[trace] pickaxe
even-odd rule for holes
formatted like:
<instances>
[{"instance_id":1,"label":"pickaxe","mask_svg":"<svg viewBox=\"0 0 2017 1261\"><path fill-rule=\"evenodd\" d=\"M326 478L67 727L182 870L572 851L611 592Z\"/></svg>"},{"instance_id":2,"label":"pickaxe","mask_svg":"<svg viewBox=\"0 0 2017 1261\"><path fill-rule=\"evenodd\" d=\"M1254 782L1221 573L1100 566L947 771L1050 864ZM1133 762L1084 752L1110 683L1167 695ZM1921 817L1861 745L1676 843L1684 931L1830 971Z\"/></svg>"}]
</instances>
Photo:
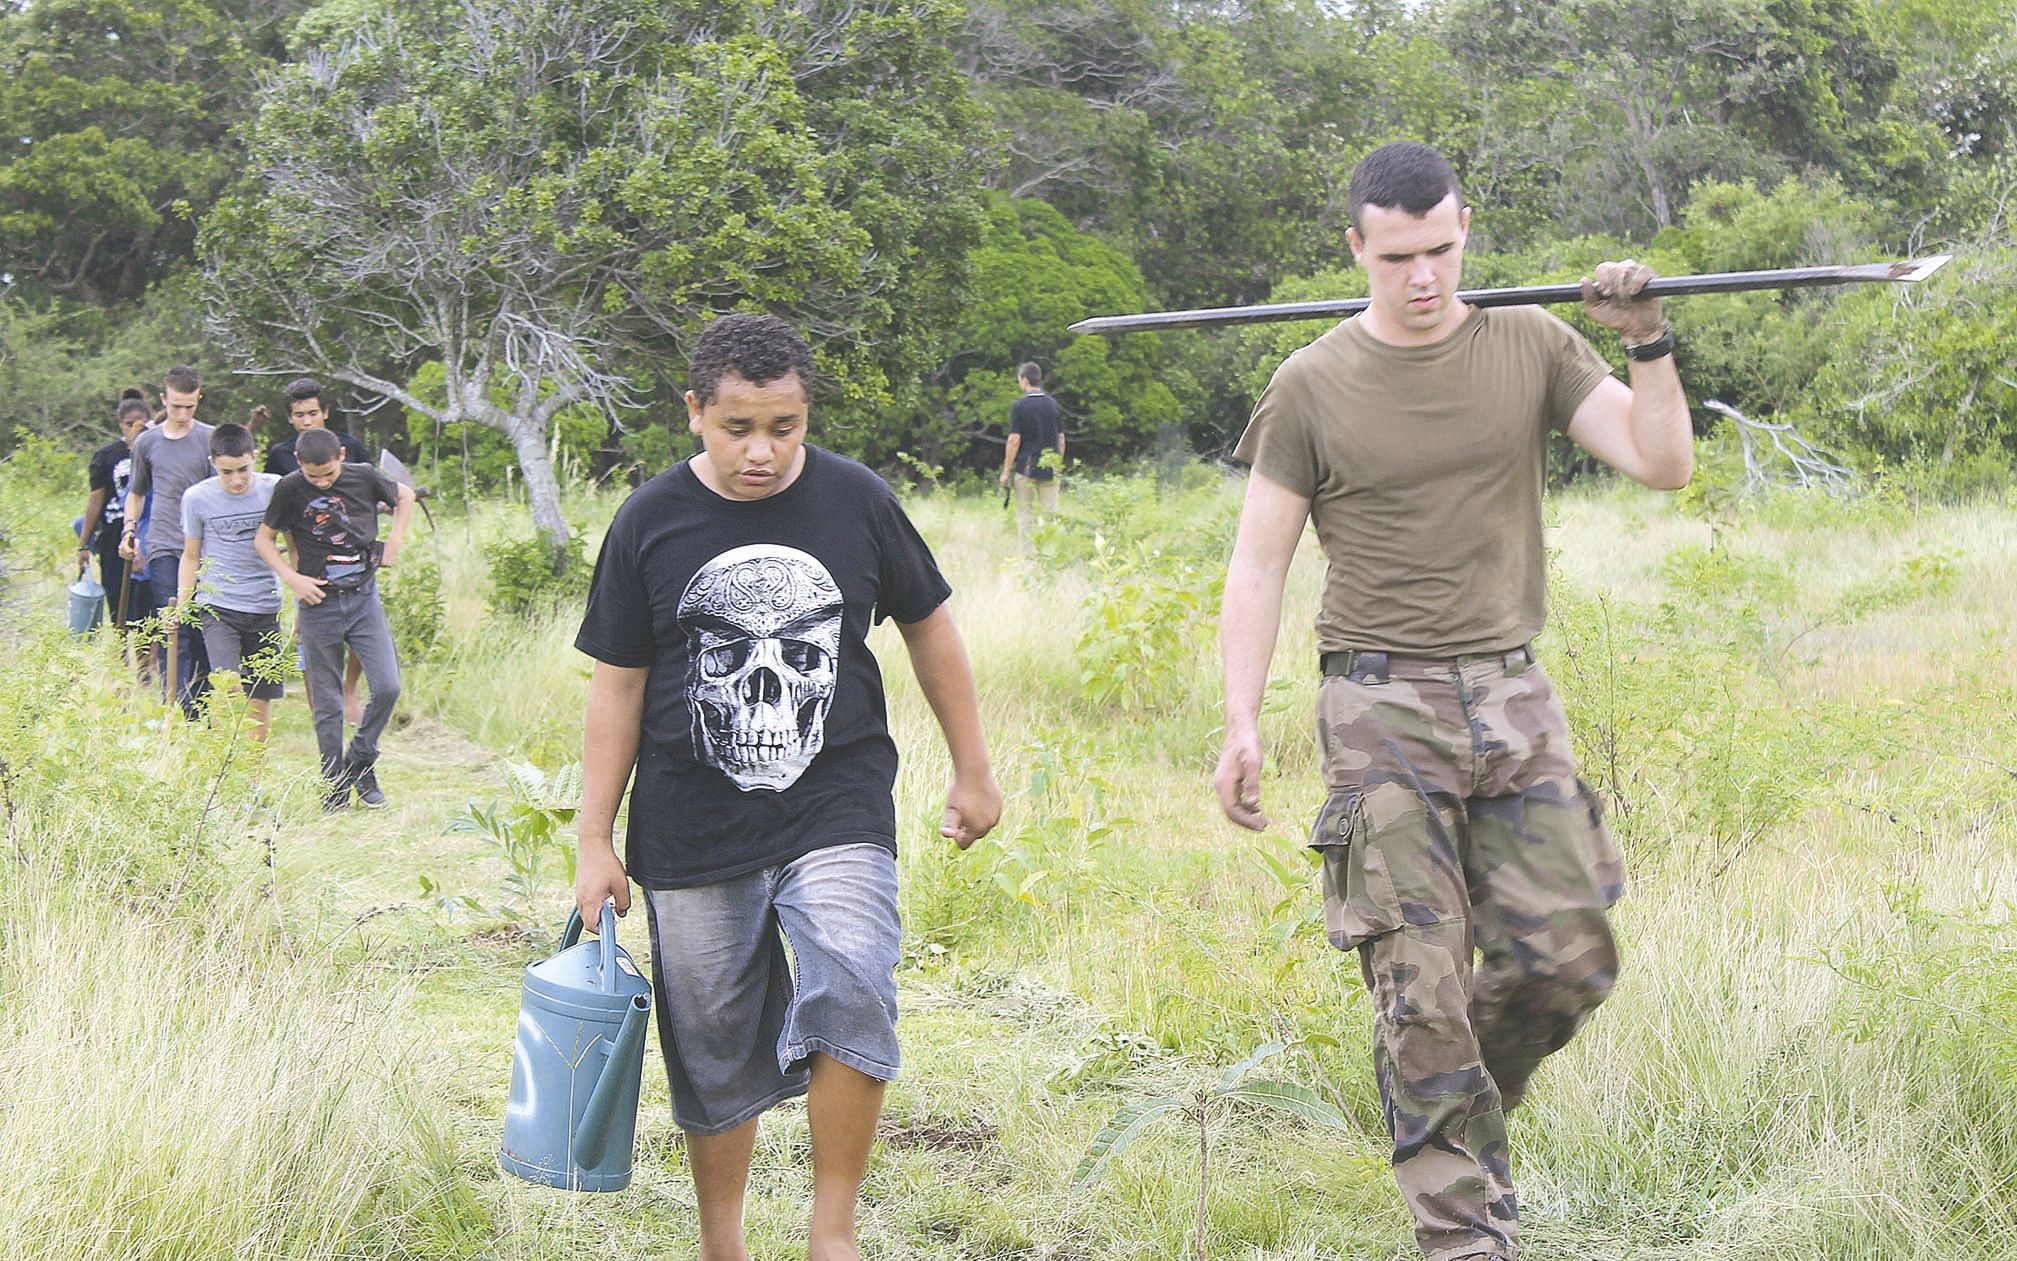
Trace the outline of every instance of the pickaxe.
<instances>
[{"instance_id":1,"label":"pickaxe","mask_svg":"<svg viewBox=\"0 0 2017 1261\"><path fill-rule=\"evenodd\" d=\"M378 462L379 469L399 484L413 490L416 500L427 519L431 530L436 527L426 502L431 496L431 489L419 486L406 466L388 449L382 449Z\"/></svg>"}]
</instances>

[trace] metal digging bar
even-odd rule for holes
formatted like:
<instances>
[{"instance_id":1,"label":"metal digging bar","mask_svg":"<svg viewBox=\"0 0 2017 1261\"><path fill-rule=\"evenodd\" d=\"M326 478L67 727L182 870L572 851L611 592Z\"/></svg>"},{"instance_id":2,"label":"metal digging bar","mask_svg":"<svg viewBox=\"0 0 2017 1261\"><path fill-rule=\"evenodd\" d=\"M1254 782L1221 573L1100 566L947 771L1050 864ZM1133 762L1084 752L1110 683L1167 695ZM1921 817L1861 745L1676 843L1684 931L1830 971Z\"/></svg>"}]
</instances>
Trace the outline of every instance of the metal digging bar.
<instances>
[{"instance_id":1,"label":"metal digging bar","mask_svg":"<svg viewBox=\"0 0 2017 1261\"><path fill-rule=\"evenodd\" d=\"M1658 297L1831 286L1872 282L1921 282L1952 260L1952 255L1942 254L1899 262L1780 269L1657 278L1646 285L1643 294ZM1105 335L1132 332L1200 328L1292 320L1341 317L1364 310L1371 300L1358 298L1307 302L1210 308L1090 318L1069 325L1070 332ZM1582 302L1581 284L1573 283L1462 291L1456 296L1470 305L1484 307Z\"/></svg>"}]
</instances>

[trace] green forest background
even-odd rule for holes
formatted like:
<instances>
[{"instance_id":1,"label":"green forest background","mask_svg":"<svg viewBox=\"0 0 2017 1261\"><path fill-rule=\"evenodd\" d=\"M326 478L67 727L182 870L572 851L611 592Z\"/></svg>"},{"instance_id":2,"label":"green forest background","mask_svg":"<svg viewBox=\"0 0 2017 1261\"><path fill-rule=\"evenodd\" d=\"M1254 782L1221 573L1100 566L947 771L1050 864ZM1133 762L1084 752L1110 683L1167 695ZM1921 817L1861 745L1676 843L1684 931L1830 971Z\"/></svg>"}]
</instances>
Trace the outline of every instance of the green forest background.
<instances>
[{"instance_id":1,"label":"green forest background","mask_svg":"<svg viewBox=\"0 0 2017 1261\"><path fill-rule=\"evenodd\" d=\"M1344 244L1346 176L1359 156L1392 138L1424 139L1453 156L1477 212L1466 281L1475 286L1573 279L1602 257L1635 254L1670 274L1956 253L1959 260L1929 286L1688 299L1674 311L1690 396L1788 422L1860 468L1947 495L2006 483L2017 448L2013 210L2017 5L1946 0L1245 0L821 0L637 5L606 0L10 0L0 23L0 454L33 434L80 452L110 435L112 399L182 359L205 368L208 417L235 420L301 370L335 381L348 422L416 460L444 493L479 492L513 476L668 460L688 340L714 313L763 308L799 320L820 347L820 440L905 477L956 482L996 465L1020 359L1049 368L1079 459L1095 467L1157 454L1227 452L1271 367L1310 325L1096 339L1065 332L1088 314L1362 293Z\"/></svg>"}]
</instances>

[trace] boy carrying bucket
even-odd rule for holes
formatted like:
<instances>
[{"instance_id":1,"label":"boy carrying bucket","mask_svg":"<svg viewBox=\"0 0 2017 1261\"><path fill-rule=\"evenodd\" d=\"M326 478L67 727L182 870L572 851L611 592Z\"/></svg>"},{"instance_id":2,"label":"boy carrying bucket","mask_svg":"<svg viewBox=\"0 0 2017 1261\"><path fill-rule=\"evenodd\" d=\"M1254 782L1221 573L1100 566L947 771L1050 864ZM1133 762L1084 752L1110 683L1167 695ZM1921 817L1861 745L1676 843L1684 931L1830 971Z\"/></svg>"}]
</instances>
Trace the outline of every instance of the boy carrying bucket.
<instances>
[{"instance_id":1,"label":"boy carrying bucket","mask_svg":"<svg viewBox=\"0 0 2017 1261\"><path fill-rule=\"evenodd\" d=\"M898 1075L894 971L899 956L893 788L897 764L877 662L864 643L872 622L893 617L951 754L953 776L940 833L963 849L992 829L1003 805L984 746L970 664L946 603L950 588L890 488L864 466L807 443L811 349L790 325L772 316L729 315L708 326L694 347L686 404L702 452L641 486L616 514L600 551L577 647L595 660L586 716L577 900L584 922L597 924L604 899L627 911L633 878L646 892L660 1035L677 1123L687 1135L705 1261L744 1259L742 1207L759 1114L782 1100L807 1093L815 1182L808 1255L814 1261L854 1261L856 1205L887 1081ZM612 842L614 816L632 773L626 860L618 861Z\"/></svg>"}]
</instances>

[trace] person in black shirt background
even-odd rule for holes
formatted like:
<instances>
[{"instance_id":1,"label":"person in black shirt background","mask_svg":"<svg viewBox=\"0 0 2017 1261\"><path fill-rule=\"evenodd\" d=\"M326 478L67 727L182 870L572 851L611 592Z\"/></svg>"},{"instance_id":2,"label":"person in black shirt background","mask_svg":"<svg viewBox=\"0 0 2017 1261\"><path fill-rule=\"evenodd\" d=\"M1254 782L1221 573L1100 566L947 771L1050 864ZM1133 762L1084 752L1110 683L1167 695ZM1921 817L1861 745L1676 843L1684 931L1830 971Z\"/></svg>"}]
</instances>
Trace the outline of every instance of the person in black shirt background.
<instances>
[{"instance_id":1,"label":"person in black shirt background","mask_svg":"<svg viewBox=\"0 0 2017 1261\"><path fill-rule=\"evenodd\" d=\"M296 445L301 434L313 429L327 428L332 415L325 388L314 378L302 377L289 382L285 389L288 406L288 417L295 430L293 435L273 443L268 451L263 471L284 476L299 469L301 464L296 452ZM331 429L343 445L342 461L346 463L371 463L368 446L354 435Z\"/></svg>"},{"instance_id":2,"label":"person in black shirt background","mask_svg":"<svg viewBox=\"0 0 2017 1261\"><path fill-rule=\"evenodd\" d=\"M122 397L115 414L122 437L99 447L91 457L88 473L89 492L80 535L78 562L81 568L94 552L97 558L107 607L107 620L124 627L152 615L154 609L151 588L144 580L136 581L126 595L125 623L119 622L121 593L128 565L118 551L125 522L125 502L131 474L131 443L150 422L150 409L139 391L130 388Z\"/></svg>"},{"instance_id":3,"label":"person in black shirt background","mask_svg":"<svg viewBox=\"0 0 2017 1261\"><path fill-rule=\"evenodd\" d=\"M1000 484L1006 490L1014 482L1018 535L1025 550L1029 547L1034 510L1049 514L1057 510L1059 498L1058 473L1065 450L1060 408L1054 399L1043 391L1044 374L1039 364L1025 361L1018 370L1018 384L1025 393L1012 407ZM1044 458L1054 450L1058 459L1054 463Z\"/></svg>"},{"instance_id":4,"label":"person in black shirt background","mask_svg":"<svg viewBox=\"0 0 2017 1261\"><path fill-rule=\"evenodd\" d=\"M315 429L327 429L332 413L324 386L314 378L305 376L292 380L285 388L289 420L296 432L272 444L268 451L263 471L284 476L301 468L296 446L301 435ZM358 688L363 668L355 654L347 654L339 647L339 657L348 656L342 671L343 717L353 728L362 722L363 708ZM342 445L341 461L346 464L369 464L371 460L367 444L349 433L330 429ZM313 684L310 679L304 654L300 659L304 680L304 690L312 710L314 705Z\"/></svg>"},{"instance_id":5,"label":"person in black shirt background","mask_svg":"<svg viewBox=\"0 0 2017 1261\"><path fill-rule=\"evenodd\" d=\"M855 1212L886 1084L897 1075L896 750L888 729L880 671L864 640L873 622L893 617L951 755L953 776L939 832L963 850L997 823L1003 802L985 751L970 663L945 601L951 590L888 485L860 464L805 443L812 352L788 323L770 316L731 315L709 325L694 347L686 404L703 452L645 483L618 511L600 551L577 647L595 660L586 713L576 908L594 926L605 899L626 912L633 878L645 889L660 1032L676 1120L687 1135L704 1257L743 1256L742 1207L759 1114L780 1100L808 1092L814 1179L809 1261L856 1261ZM614 853L613 818L630 783L627 865Z\"/></svg>"},{"instance_id":6,"label":"person in black shirt background","mask_svg":"<svg viewBox=\"0 0 2017 1261\"><path fill-rule=\"evenodd\" d=\"M412 515L415 491L393 482L368 464L345 463L335 434L312 429L301 436L303 467L277 482L254 542L255 551L297 598L295 630L303 655L313 723L327 788L323 808L332 813L349 807L353 793L369 809L388 804L376 774L380 740L402 687L394 641L376 587L377 574L394 566ZM370 695L346 748L340 669L346 653L361 663ZM392 527L382 543L377 536L377 515L381 506L393 510ZM279 534L287 533L292 562L279 555Z\"/></svg>"}]
</instances>

